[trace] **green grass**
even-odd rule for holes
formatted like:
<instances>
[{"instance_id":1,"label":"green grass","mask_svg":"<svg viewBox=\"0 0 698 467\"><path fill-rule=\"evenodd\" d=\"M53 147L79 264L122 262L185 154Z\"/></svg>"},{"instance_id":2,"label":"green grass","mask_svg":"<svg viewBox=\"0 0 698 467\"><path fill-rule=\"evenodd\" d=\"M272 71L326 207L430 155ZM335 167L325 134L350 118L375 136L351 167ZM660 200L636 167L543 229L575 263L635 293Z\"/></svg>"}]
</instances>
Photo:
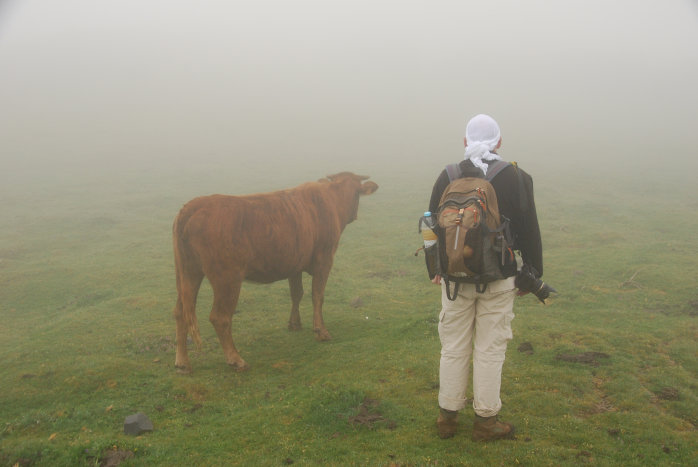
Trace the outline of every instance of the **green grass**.
<instances>
[{"instance_id":1,"label":"green grass","mask_svg":"<svg viewBox=\"0 0 698 467\"><path fill-rule=\"evenodd\" d=\"M439 343L436 329L440 292L426 280L422 257L412 256L419 243L416 222L429 197L433 176L393 170L374 163L355 171L370 173L382 188L361 202L358 221L345 229L326 292L325 320L334 340L320 344L313 339L309 292L300 306L305 329L295 334L286 329L290 305L287 283L244 286L233 324L235 342L251 369L241 374L228 369L208 317L212 291L205 283L198 304L203 347L191 352L193 375L183 376L174 371L174 322L171 313L175 298L171 245L171 221L181 205L192 197L213 192L242 193L288 187L344 168L290 168L274 180L251 164L233 165L131 169L81 172L54 177L17 179L3 186L0 234L0 465L78 466L95 464L117 449L135 454L121 465L318 465L687 465L697 463L698 369L696 198L688 175L666 176L671 190L651 190L640 176L642 166L620 179L602 173L581 181L574 171L534 172L538 209L545 243L545 278L561 292L545 307L529 296L518 299L502 385L503 417L517 425L518 440L476 445L469 440L472 412L464 410L460 432L451 441L436 438ZM142 410L153 420L155 431L136 437L123 435L124 417ZM602 352L610 356L593 365L558 360L559 353ZM364 405L375 422L351 423ZM532 355L516 350L524 341L534 346Z\"/></svg>"}]
</instances>

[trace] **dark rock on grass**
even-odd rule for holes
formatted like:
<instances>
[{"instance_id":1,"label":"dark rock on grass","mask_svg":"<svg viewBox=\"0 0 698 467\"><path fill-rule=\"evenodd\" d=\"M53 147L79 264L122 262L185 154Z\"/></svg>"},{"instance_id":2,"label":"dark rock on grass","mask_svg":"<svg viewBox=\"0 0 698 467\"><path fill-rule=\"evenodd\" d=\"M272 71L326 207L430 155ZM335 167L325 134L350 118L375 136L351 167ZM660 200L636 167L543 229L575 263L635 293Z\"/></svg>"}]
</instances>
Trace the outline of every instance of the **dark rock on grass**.
<instances>
[{"instance_id":1,"label":"dark rock on grass","mask_svg":"<svg viewBox=\"0 0 698 467\"><path fill-rule=\"evenodd\" d=\"M573 354L558 354L556 357L557 360L568 361L568 362L589 364L595 366L599 365L598 359L606 359L611 357L609 355L601 352L583 352L585 353Z\"/></svg>"},{"instance_id":2,"label":"dark rock on grass","mask_svg":"<svg viewBox=\"0 0 698 467\"><path fill-rule=\"evenodd\" d=\"M124 423L124 434L130 435L137 436L145 432L153 431L153 425L146 415L142 413L138 413L131 415L127 416Z\"/></svg>"},{"instance_id":3,"label":"dark rock on grass","mask_svg":"<svg viewBox=\"0 0 698 467\"><path fill-rule=\"evenodd\" d=\"M529 342L524 342L520 344L518 348L519 352L526 353L524 354L530 355L534 353L533 347L531 343Z\"/></svg>"}]
</instances>

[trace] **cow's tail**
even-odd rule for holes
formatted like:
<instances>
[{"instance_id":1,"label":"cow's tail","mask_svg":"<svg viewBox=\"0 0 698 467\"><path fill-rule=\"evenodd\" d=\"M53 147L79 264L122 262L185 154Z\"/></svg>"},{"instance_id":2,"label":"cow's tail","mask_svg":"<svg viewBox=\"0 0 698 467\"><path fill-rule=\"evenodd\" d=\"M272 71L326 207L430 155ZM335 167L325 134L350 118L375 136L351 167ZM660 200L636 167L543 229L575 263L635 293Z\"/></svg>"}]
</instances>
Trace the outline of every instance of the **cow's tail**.
<instances>
[{"instance_id":1,"label":"cow's tail","mask_svg":"<svg viewBox=\"0 0 698 467\"><path fill-rule=\"evenodd\" d=\"M189 217L185 206L176 218L173 227L173 245L175 265L178 300L184 320L188 325L188 332L191 336L198 350L200 350L202 345L196 314L196 298L203 274L200 270L197 261L192 261L190 252L186 241L183 234L184 226Z\"/></svg>"}]
</instances>

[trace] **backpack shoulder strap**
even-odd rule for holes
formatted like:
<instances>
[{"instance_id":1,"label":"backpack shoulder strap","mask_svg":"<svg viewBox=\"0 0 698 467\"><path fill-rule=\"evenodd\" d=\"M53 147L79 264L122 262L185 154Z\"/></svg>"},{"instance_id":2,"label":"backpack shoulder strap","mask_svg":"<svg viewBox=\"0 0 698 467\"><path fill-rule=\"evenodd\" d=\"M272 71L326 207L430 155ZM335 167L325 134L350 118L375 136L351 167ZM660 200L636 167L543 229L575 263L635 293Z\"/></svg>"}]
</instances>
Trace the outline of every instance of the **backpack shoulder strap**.
<instances>
[{"instance_id":1,"label":"backpack shoulder strap","mask_svg":"<svg viewBox=\"0 0 698 467\"><path fill-rule=\"evenodd\" d=\"M462 172L459 163L454 163L446 166L445 170L446 170L449 179L449 183L456 179L461 178L462 174Z\"/></svg>"},{"instance_id":2,"label":"backpack shoulder strap","mask_svg":"<svg viewBox=\"0 0 698 467\"><path fill-rule=\"evenodd\" d=\"M502 160L498 160L488 166L488 170L486 176L486 180L491 182L497 174L501 172L505 168L510 165L514 166L517 173L520 209L522 213L526 212L528 209L527 197L522 176L517 163L513 161L510 163Z\"/></svg>"},{"instance_id":3,"label":"backpack shoulder strap","mask_svg":"<svg viewBox=\"0 0 698 467\"><path fill-rule=\"evenodd\" d=\"M505 168L510 165L510 163L502 160L498 160L489 165L487 172L485 177L487 181L490 181ZM515 166L515 163L511 164Z\"/></svg>"},{"instance_id":4,"label":"backpack shoulder strap","mask_svg":"<svg viewBox=\"0 0 698 467\"><path fill-rule=\"evenodd\" d=\"M527 195L522 175L517 163L518 162L512 162L512 164L516 169L518 182L520 209L522 213L525 213L528 209Z\"/></svg>"}]
</instances>

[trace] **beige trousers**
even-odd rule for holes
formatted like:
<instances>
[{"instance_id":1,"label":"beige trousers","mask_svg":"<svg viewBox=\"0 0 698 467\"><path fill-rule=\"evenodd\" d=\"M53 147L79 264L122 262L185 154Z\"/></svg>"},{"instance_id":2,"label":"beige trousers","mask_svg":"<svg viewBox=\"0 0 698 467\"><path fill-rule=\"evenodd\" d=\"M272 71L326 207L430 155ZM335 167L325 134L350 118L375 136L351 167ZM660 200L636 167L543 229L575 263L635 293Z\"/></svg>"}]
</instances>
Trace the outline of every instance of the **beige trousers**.
<instances>
[{"instance_id":1,"label":"beige trousers","mask_svg":"<svg viewBox=\"0 0 698 467\"><path fill-rule=\"evenodd\" d=\"M441 408L454 411L465 408L471 356L473 365L473 407L476 414L484 417L495 416L501 408L500 390L502 370L507 344L512 338L511 322L514 318L513 305L516 292L513 277L488 284L484 293L477 293L474 284L459 284L458 294L455 301L448 300L445 285L442 280L442 308L439 318L438 329L441 343L439 404ZM451 295L456 284L450 282Z\"/></svg>"}]
</instances>

